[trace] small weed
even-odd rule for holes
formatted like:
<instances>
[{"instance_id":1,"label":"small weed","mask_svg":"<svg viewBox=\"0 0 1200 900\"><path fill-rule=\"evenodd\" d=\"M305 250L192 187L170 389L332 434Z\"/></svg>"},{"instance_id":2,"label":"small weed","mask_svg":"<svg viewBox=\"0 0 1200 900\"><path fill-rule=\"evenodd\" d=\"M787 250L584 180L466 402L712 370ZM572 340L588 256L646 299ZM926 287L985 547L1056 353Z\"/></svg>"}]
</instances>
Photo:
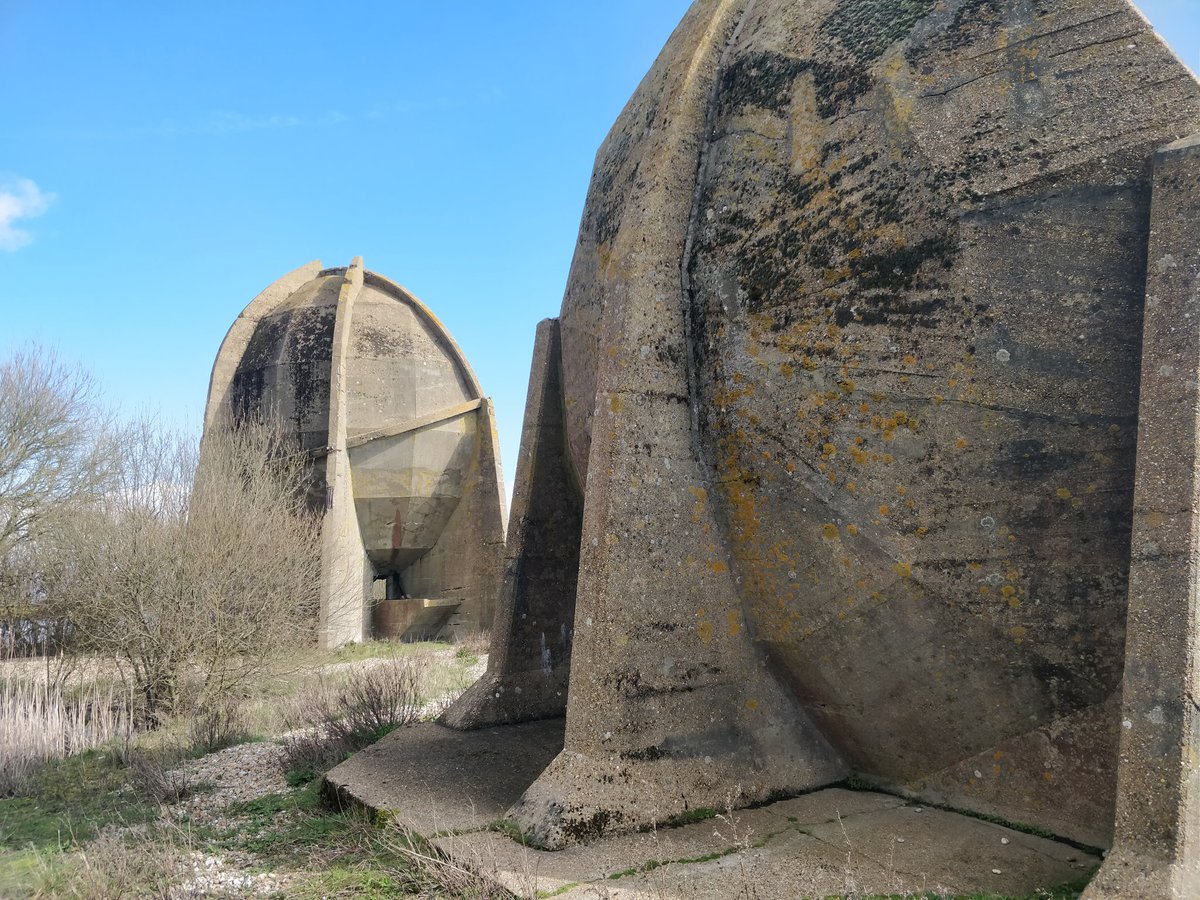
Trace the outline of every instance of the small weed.
<instances>
[{"instance_id":1,"label":"small weed","mask_svg":"<svg viewBox=\"0 0 1200 900\"><path fill-rule=\"evenodd\" d=\"M502 818L491 822L488 826L488 830L502 834L519 843L526 847L530 844L529 838L517 823L510 819Z\"/></svg>"},{"instance_id":2,"label":"small weed","mask_svg":"<svg viewBox=\"0 0 1200 900\"><path fill-rule=\"evenodd\" d=\"M693 824L711 819L717 817L719 813L714 809L706 807L696 807L685 811L671 818L665 823L667 827L674 827Z\"/></svg>"}]
</instances>

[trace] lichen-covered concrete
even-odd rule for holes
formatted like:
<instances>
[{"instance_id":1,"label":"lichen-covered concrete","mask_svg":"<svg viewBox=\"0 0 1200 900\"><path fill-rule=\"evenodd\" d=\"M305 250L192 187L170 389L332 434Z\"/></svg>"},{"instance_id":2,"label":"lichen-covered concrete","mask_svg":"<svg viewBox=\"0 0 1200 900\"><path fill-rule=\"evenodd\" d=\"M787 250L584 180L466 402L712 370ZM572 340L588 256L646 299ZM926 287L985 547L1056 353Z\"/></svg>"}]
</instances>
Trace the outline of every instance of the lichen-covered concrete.
<instances>
[{"instance_id":1,"label":"lichen-covered concrete","mask_svg":"<svg viewBox=\"0 0 1200 900\"><path fill-rule=\"evenodd\" d=\"M456 344L430 311L401 287L367 270L358 258L347 268L323 269L313 262L280 280L247 307L224 342L214 367L205 427L218 427L250 417L279 420L311 457L309 490L313 508L323 512L321 641L330 647L369 636L372 581L387 578L393 600L418 604L458 601L452 624L459 630L490 628L502 565L505 516L494 410Z\"/></svg>"},{"instance_id":2,"label":"lichen-covered concrete","mask_svg":"<svg viewBox=\"0 0 1200 900\"><path fill-rule=\"evenodd\" d=\"M535 841L548 848L666 820L692 805L746 804L857 774L893 791L1044 828L1094 846L1112 842L1120 740L1151 769L1154 754L1123 735L1122 679L1145 668L1181 709L1189 684L1157 659L1156 631L1125 654L1137 422L1154 398L1138 399L1154 159L1159 149L1200 129L1200 87L1127 0L911 2L907 0L697 0L600 148L561 314L566 460L584 488L584 505L564 749L510 813ZM1155 828L1188 805L1166 787ZM1184 721L1168 746L1200 752ZM1194 466L1195 441L1179 436L1179 467ZM1179 189L1174 202L1190 216L1196 197ZM1172 238L1194 249L1194 223ZM1190 618L1179 611L1171 621L1190 636ZM1195 383L1194 357L1176 377ZM1193 672L1190 642L1178 664ZM1167 482L1186 497L1190 481ZM1173 602L1151 591L1149 606Z\"/></svg>"}]
</instances>

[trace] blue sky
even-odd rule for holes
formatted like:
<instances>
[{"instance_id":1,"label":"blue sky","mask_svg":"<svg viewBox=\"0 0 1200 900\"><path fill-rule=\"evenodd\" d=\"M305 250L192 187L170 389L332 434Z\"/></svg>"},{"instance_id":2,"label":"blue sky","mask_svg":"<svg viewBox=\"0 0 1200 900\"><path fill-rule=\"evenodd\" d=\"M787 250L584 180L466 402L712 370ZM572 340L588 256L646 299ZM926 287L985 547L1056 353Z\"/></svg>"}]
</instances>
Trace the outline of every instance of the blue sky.
<instances>
[{"instance_id":1,"label":"blue sky","mask_svg":"<svg viewBox=\"0 0 1200 900\"><path fill-rule=\"evenodd\" d=\"M256 293L276 278L312 258L338 266L361 254L368 268L401 282L435 310L463 348L498 409L506 477L514 473L535 322L558 311L596 148L688 5L687 0L607 0L599 5L563 0L340 3L211 0L206 3L0 0L0 345L0 355L29 340L45 343L94 371L110 400L127 410L158 410L168 421L195 425L201 418L212 360L229 324ZM1200 68L1200 0L1148 0L1139 6L1193 70Z\"/></svg>"}]
</instances>

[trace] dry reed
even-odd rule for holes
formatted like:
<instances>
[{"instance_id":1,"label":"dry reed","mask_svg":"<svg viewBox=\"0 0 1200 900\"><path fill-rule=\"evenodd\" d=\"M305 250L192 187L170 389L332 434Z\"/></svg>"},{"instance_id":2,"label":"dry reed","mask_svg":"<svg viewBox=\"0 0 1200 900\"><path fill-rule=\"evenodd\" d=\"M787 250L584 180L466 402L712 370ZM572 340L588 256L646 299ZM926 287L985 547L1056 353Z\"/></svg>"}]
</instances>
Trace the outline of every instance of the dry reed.
<instances>
[{"instance_id":1,"label":"dry reed","mask_svg":"<svg viewBox=\"0 0 1200 900\"><path fill-rule=\"evenodd\" d=\"M75 699L65 696L61 685L10 680L0 684L0 797L16 793L32 774L43 764L107 744L118 739L128 741L133 733L132 697L115 687L89 686Z\"/></svg>"}]
</instances>

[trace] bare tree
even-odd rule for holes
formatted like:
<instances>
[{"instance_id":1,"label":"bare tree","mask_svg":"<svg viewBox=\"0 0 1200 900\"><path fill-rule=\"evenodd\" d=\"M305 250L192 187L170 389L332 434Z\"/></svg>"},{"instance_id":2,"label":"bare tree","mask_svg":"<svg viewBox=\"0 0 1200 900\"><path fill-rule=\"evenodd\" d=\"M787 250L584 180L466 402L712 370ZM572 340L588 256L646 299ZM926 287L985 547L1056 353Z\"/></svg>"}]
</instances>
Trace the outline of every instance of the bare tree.
<instances>
[{"instance_id":1,"label":"bare tree","mask_svg":"<svg viewBox=\"0 0 1200 900\"><path fill-rule=\"evenodd\" d=\"M207 705L222 702L274 656L315 639L315 617L318 601L319 523L305 507L305 457L289 448L276 430L256 425L218 430L207 436L198 459L194 440L142 423L130 433L116 488L87 516L76 519L72 528L76 557L71 582L58 585L58 595L67 599L78 647L117 657L128 665L152 715L176 710L184 703Z\"/></svg>"},{"instance_id":2,"label":"bare tree","mask_svg":"<svg viewBox=\"0 0 1200 900\"><path fill-rule=\"evenodd\" d=\"M110 487L115 470L110 420L99 406L94 380L80 369L63 363L52 351L35 346L19 350L0 363L0 617L9 643L19 629L49 624L34 611L43 593L40 562L46 545L55 543L57 528L97 502Z\"/></svg>"},{"instance_id":3,"label":"bare tree","mask_svg":"<svg viewBox=\"0 0 1200 900\"><path fill-rule=\"evenodd\" d=\"M107 419L99 410L94 382L83 370L63 364L53 352L37 347L20 350L0 364L0 559L21 542L36 539L82 502L92 502L105 492L114 468Z\"/></svg>"}]
</instances>

